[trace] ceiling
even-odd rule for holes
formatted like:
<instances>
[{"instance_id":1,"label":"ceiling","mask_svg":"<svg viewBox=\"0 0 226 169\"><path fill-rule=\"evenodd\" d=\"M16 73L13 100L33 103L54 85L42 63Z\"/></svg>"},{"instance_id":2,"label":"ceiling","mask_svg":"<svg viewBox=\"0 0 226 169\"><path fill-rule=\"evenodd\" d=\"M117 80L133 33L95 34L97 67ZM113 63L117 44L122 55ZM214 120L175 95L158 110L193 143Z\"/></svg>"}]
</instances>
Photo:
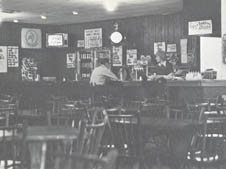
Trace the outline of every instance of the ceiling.
<instances>
[{"instance_id":1,"label":"ceiling","mask_svg":"<svg viewBox=\"0 0 226 169\"><path fill-rule=\"evenodd\" d=\"M155 15L160 14L165 15L177 12L182 10L183 6L183 0L1 0L0 7L0 18L2 21L13 22L14 19L16 19L23 23L46 24L67 24L87 22L123 18L146 15ZM115 7L115 11L108 11L107 7L111 8ZM48 18L44 20L40 18L40 15L44 15ZM77 15L73 15L71 11L76 11L79 13Z\"/></svg>"}]
</instances>

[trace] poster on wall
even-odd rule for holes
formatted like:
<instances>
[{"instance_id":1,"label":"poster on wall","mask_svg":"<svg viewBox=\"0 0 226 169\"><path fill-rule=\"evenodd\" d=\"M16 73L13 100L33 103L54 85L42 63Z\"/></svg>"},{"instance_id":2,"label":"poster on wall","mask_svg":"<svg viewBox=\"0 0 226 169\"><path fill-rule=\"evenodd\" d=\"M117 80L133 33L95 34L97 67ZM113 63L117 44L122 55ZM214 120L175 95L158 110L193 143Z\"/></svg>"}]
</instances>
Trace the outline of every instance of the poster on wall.
<instances>
[{"instance_id":1,"label":"poster on wall","mask_svg":"<svg viewBox=\"0 0 226 169\"><path fill-rule=\"evenodd\" d=\"M187 44L188 40L186 39L181 39L180 42L181 56L181 63L183 64L184 62L184 64L188 63L188 59L187 48Z\"/></svg>"},{"instance_id":2,"label":"poster on wall","mask_svg":"<svg viewBox=\"0 0 226 169\"><path fill-rule=\"evenodd\" d=\"M208 34L212 34L212 20L204 20L200 21L196 21L188 22L188 35L199 35Z\"/></svg>"},{"instance_id":3,"label":"poster on wall","mask_svg":"<svg viewBox=\"0 0 226 169\"><path fill-rule=\"evenodd\" d=\"M126 64L129 65L136 65L137 61L137 49L127 49L126 54Z\"/></svg>"},{"instance_id":4,"label":"poster on wall","mask_svg":"<svg viewBox=\"0 0 226 169\"><path fill-rule=\"evenodd\" d=\"M6 73L7 71L7 47L5 46L0 46L0 73Z\"/></svg>"},{"instance_id":5,"label":"poster on wall","mask_svg":"<svg viewBox=\"0 0 226 169\"><path fill-rule=\"evenodd\" d=\"M102 47L102 28L97 28L95 29L86 29L84 32L85 48L91 48Z\"/></svg>"},{"instance_id":6,"label":"poster on wall","mask_svg":"<svg viewBox=\"0 0 226 169\"><path fill-rule=\"evenodd\" d=\"M24 48L41 48L42 43L41 36L41 30L39 29L23 28L22 27L21 36L21 47Z\"/></svg>"},{"instance_id":7,"label":"poster on wall","mask_svg":"<svg viewBox=\"0 0 226 169\"><path fill-rule=\"evenodd\" d=\"M77 47L80 48L84 48L85 46L84 40L77 40Z\"/></svg>"},{"instance_id":8,"label":"poster on wall","mask_svg":"<svg viewBox=\"0 0 226 169\"><path fill-rule=\"evenodd\" d=\"M122 46L113 46L112 49L112 65L115 66L122 66L122 57L123 53L122 50Z\"/></svg>"},{"instance_id":9,"label":"poster on wall","mask_svg":"<svg viewBox=\"0 0 226 169\"><path fill-rule=\"evenodd\" d=\"M169 53L173 52L177 52L176 44L167 44L167 52L171 52Z\"/></svg>"},{"instance_id":10,"label":"poster on wall","mask_svg":"<svg viewBox=\"0 0 226 169\"><path fill-rule=\"evenodd\" d=\"M156 54L159 50L160 52L160 50L165 52L166 50L166 43L164 42L154 42L154 54Z\"/></svg>"},{"instance_id":11,"label":"poster on wall","mask_svg":"<svg viewBox=\"0 0 226 169\"><path fill-rule=\"evenodd\" d=\"M76 54L74 53L67 53L66 58L66 64L67 68L75 68L76 66L75 67L76 63Z\"/></svg>"},{"instance_id":12,"label":"poster on wall","mask_svg":"<svg viewBox=\"0 0 226 169\"><path fill-rule=\"evenodd\" d=\"M23 58L22 60L21 71L22 80L29 81L35 81L37 79L38 73L37 74L38 69L38 65L37 61L33 58L29 58L31 57L27 58Z\"/></svg>"},{"instance_id":13,"label":"poster on wall","mask_svg":"<svg viewBox=\"0 0 226 169\"><path fill-rule=\"evenodd\" d=\"M17 46L8 46L7 51L7 57L8 57L7 59L8 63L8 67L19 67L19 47Z\"/></svg>"}]
</instances>

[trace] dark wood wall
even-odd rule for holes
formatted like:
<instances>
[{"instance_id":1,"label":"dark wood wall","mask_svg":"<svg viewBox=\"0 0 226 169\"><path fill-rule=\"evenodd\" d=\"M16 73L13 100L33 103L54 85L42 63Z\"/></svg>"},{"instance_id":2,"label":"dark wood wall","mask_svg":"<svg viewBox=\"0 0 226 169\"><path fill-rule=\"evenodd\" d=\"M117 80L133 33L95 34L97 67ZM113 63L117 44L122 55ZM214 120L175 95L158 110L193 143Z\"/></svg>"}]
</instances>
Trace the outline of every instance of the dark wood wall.
<instances>
[{"instance_id":1,"label":"dark wood wall","mask_svg":"<svg viewBox=\"0 0 226 169\"><path fill-rule=\"evenodd\" d=\"M119 26L119 31L123 33L126 38L124 41L125 48L137 48L140 55L141 54L153 54L154 42L162 41L166 41L168 43L177 43L179 46L179 39L183 37L183 18L180 12L172 15L163 15L145 16L130 18L114 20L103 21L99 22L94 22L68 25L60 26L58 30L63 32L67 32L73 35L78 39L84 39L84 29L97 28L102 28L103 32L103 44L106 48L110 46L110 42L109 35L113 32L114 28L114 23L118 22Z\"/></svg>"}]
</instances>

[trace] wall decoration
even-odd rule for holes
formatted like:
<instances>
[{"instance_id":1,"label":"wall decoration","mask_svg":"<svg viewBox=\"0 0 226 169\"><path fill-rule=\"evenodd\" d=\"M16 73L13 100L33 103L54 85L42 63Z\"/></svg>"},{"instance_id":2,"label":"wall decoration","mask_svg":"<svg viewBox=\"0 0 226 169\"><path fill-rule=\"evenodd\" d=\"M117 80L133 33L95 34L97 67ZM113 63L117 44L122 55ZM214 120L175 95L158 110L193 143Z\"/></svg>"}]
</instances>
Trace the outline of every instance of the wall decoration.
<instances>
[{"instance_id":1,"label":"wall decoration","mask_svg":"<svg viewBox=\"0 0 226 169\"><path fill-rule=\"evenodd\" d=\"M7 51L7 57L8 57L7 59L8 63L8 67L19 67L19 47L17 46L8 46Z\"/></svg>"},{"instance_id":2,"label":"wall decoration","mask_svg":"<svg viewBox=\"0 0 226 169\"><path fill-rule=\"evenodd\" d=\"M6 73L7 71L7 47L5 46L0 46L0 73Z\"/></svg>"},{"instance_id":3,"label":"wall decoration","mask_svg":"<svg viewBox=\"0 0 226 169\"><path fill-rule=\"evenodd\" d=\"M85 47L85 43L84 40L77 40L77 47L80 48L84 48Z\"/></svg>"},{"instance_id":4,"label":"wall decoration","mask_svg":"<svg viewBox=\"0 0 226 169\"><path fill-rule=\"evenodd\" d=\"M154 54L155 54L160 50L165 52L166 50L166 43L164 42L154 42Z\"/></svg>"},{"instance_id":5,"label":"wall decoration","mask_svg":"<svg viewBox=\"0 0 226 169\"><path fill-rule=\"evenodd\" d=\"M76 54L74 53L67 53L66 58L66 64L67 68L75 68L76 66Z\"/></svg>"},{"instance_id":6,"label":"wall decoration","mask_svg":"<svg viewBox=\"0 0 226 169\"><path fill-rule=\"evenodd\" d=\"M123 53L122 50L122 46L113 46L112 49L112 66L122 66L122 57Z\"/></svg>"},{"instance_id":7,"label":"wall decoration","mask_svg":"<svg viewBox=\"0 0 226 169\"><path fill-rule=\"evenodd\" d=\"M41 31L42 30L38 29L22 28L21 35L21 47L24 48L41 48L42 43L41 36Z\"/></svg>"},{"instance_id":8,"label":"wall decoration","mask_svg":"<svg viewBox=\"0 0 226 169\"><path fill-rule=\"evenodd\" d=\"M97 28L95 29L86 29L84 32L85 48L89 48L102 47L102 28Z\"/></svg>"},{"instance_id":9,"label":"wall decoration","mask_svg":"<svg viewBox=\"0 0 226 169\"><path fill-rule=\"evenodd\" d=\"M22 80L31 81L35 81L36 78L37 80L38 75L37 70L38 72L38 65L34 58L23 58L22 61L21 72Z\"/></svg>"},{"instance_id":10,"label":"wall decoration","mask_svg":"<svg viewBox=\"0 0 226 169\"><path fill-rule=\"evenodd\" d=\"M199 35L208 34L212 34L212 20L204 20L200 21L196 21L188 22L188 35Z\"/></svg>"},{"instance_id":11,"label":"wall decoration","mask_svg":"<svg viewBox=\"0 0 226 169\"><path fill-rule=\"evenodd\" d=\"M167 52L177 52L176 44L167 44Z\"/></svg>"},{"instance_id":12,"label":"wall decoration","mask_svg":"<svg viewBox=\"0 0 226 169\"><path fill-rule=\"evenodd\" d=\"M188 40L186 39L181 39L180 42L181 56L181 63L188 63L187 47Z\"/></svg>"},{"instance_id":13,"label":"wall decoration","mask_svg":"<svg viewBox=\"0 0 226 169\"><path fill-rule=\"evenodd\" d=\"M127 49L126 54L126 64L129 65L136 65L137 61L137 49Z\"/></svg>"}]
</instances>

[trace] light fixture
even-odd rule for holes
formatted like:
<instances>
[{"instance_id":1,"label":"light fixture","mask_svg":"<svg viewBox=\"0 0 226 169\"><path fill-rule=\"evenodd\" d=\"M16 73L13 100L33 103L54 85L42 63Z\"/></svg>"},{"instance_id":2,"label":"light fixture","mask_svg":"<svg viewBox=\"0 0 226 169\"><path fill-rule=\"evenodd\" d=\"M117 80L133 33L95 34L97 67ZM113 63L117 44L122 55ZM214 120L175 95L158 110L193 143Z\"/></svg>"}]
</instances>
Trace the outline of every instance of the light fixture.
<instances>
[{"instance_id":1,"label":"light fixture","mask_svg":"<svg viewBox=\"0 0 226 169\"><path fill-rule=\"evenodd\" d=\"M118 23L116 23L114 24L115 30L111 35L110 38L113 43L117 44L121 42L123 38L122 34L118 31Z\"/></svg>"},{"instance_id":2,"label":"light fixture","mask_svg":"<svg viewBox=\"0 0 226 169\"><path fill-rule=\"evenodd\" d=\"M44 15L39 16L42 17L40 18L44 20L48 18Z\"/></svg>"},{"instance_id":3,"label":"light fixture","mask_svg":"<svg viewBox=\"0 0 226 169\"><path fill-rule=\"evenodd\" d=\"M19 21L16 19L13 20L14 23L18 23Z\"/></svg>"},{"instance_id":4,"label":"light fixture","mask_svg":"<svg viewBox=\"0 0 226 169\"><path fill-rule=\"evenodd\" d=\"M118 5L118 2L115 0L105 0L104 2L104 6L107 11L111 12L115 11Z\"/></svg>"},{"instance_id":5,"label":"light fixture","mask_svg":"<svg viewBox=\"0 0 226 169\"><path fill-rule=\"evenodd\" d=\"M72 14L74 15L78 15L78 12L77 11L73 11Z\"/></svg>"}]
</instances>

